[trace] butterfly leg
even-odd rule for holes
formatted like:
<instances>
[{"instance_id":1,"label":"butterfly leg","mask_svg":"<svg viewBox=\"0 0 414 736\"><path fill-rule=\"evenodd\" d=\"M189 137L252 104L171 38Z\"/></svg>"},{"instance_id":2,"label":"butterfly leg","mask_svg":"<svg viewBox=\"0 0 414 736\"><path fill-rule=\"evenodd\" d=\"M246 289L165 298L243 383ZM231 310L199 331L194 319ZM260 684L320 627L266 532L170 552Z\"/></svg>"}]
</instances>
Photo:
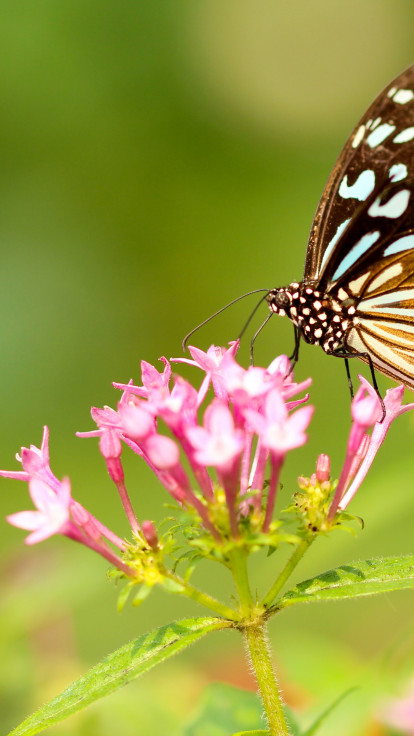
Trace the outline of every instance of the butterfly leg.
<instances>
[{"instance_id":1,"label":"butterfly leg","mask_svg":"<svg viewBox=\"0 0 414 736\"><path fill-rule=\"evenodd\" d=\"M354 397L354 392L352 378L350 372L349 361L347 357L344 357L344 359L346 371L348 383L349 388L351 396L351 401Z\"/></svg>"},{"instance_id":2,"label":"butterfly leg","mask_svg":"<svg viewBox=\"0 0 414 736\"><path fill-rule=\"evenodd\" d=\"M357 352L353 353L341 352L333 352L332 355L342 358L345 360L346 369L348 378L348 384L351 390L351 395L353 398L353 388L349 368L349 359L354 358L362 358L369 365L371 376L373 386L381 405L382 411L382 416L380 422L381 424L385 418L386 412L385 405L378 387L374 366L370 354L366 352Z\"/></svg>"},{"instance_id":3,"label":"butterfly leg","mask_svg":"<svg viewBox=\"0 0 414 736\"><path fill-rule=\"evenodd\" d=\"M288 375L290 375L293 371L295 366L298 361L299 357L299 353L301 334L300 329L294 324L294 350L292 354L289 358L291 365Z\"/></svg>"}]
</instances>

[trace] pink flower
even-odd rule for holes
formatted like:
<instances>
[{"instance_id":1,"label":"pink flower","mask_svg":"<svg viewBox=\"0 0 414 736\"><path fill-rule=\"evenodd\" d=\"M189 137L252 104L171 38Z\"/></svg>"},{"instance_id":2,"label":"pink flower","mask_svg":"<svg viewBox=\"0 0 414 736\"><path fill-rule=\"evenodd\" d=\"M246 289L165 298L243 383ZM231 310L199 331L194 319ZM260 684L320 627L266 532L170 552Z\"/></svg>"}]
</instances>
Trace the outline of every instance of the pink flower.
<instances>
[{"instance_id":1,"label":"pink flower","mask_svg":"<svg viewBox=\"0 0 414 736\"><path fill-rule=\"evenodd\" d=\"M221 371L221 364L226 355L234 356L237 352L239 345L239 341L229 342L230 346L227 350L223 348L211 345L209 349L205 352L193 346L189 346L189 351L192 356L193 360L182 358L171 358L172 362L181 363L186 363L200 368L205 371L206 375L199 393L199 404L204 399L210 384L212 382L215 393L218 398L226 399L226 391L223 385L223 379Z\"/></svg>"},{"instance_id":2,"label":"pink flower","mask_svg":"<svg viewBox=\"0 0 414 736\"><path fill-rule=\"evenodd\" d=\"M385 410L386 412L383 421L376 422L361 463L358 472L355 472L353 481L343 494L339 504L339 509L345 509L357 491L364 479L392 423L397 417L410 410L414 409L414 403L403 405L402 402L404 391L404 386L400 385L387 391L384 400Z\"/></svg>"},{"instance_id":3,"label":"pink flower","mask_svg":"<svg viewBox=\"0 0 414 736\"><path fill-rule=\"evenodd\" d=\"M22 465L23 471L0 471L0 476L19 480L28 481L33 478L37 478L42 479L57 492L60 487L60 482L53 473L50 467L49 458L49 429L45 425L40 449L33 445L28 448L22 447L20 454L16 454L16 458Z\"/></svg>"},{"instance_id":4,"label":"pink flower","mask_svg":"<svg viewBox=\"0 0 414 736\"><path fill-rule=\"evenodd\" d=\"M283 456L290 450L303 445L307 439L305 432L310 422L313 412L313 407L308 406L297 410L290 416L280 393L277 389L273 389L266 397L264 404L264 414L249 409L245 411L246 419L259 436L262 444L273 454Z\"/></svg>"},{"instance_id":5,"label":"pink flower","mask_svg":"<svg viewBox=\"0 0 414 736\"><path fill-rule=\"evenodd\" d=\"M355 425L359 426L363 429L370 428L381 418L382 414L381 404L376 391L363 376L359 376L361 384L357 391L355 396L351 403L351 415Z\"/></svg>"},{"instance_id":6,"label":"pink flower","mask_svg":"<svg viewBox=\"0 0 414 736\"><path fill-rule=\"evenodd\" d=\"M162 389L168 389L169 382L171 377L171 367L169 361L164 357L159 358L164 364L164 371L161 373L153 366L149 363L145 361L141 361L141 374L143 386L134 386L131 380L129 384L113 383L114 387L137 395L145 398L149 398L152 396L153 392Z\"/></svg>"},{"instance_id":7,"label":"pink flower","mask_svg":"<svg viewBox=\"0 0 414 736\"><path fill-rule=\"evenodd\" d=\"M198 396L197 392L189 382L177 375L171 394L167 394L162 390L153 394L151 402L155 412L163 419L176 436L182 437L187 426L196 424L197 420Z\"/></svg>"},{"instance_id":8,"label":"pink flower","mask_svg":"<svg viewBox=\"0 0 414 736\"><path fill-rule=\"evenodd\" d=\"M148 404L142 401L137 400L128 402L124 401L119 402L118 407L118 415L121 426L122 434L137 443L144 441L147 437L155 431L155 422L153 414L148 410Z\"/></svg>"},{"instance_id":9,"label":"pink flower","mask_svg":"<svg viewBox=\"0 0 414 736\"><path fill-rule=\"evenodd\" d=\"M7 517L7 521L14 526L33 532L25 539L26 544L31 545L41 541L57 533L64 534L69 530L70 522L69 508L71 500L70 482L65 478L60 484L57 492L53 491L46 483L38 478L34 477L29 482L29 492L37 511L24 511L13 514Z\"/></svg>"},{"instance_id":10,"label":"pink flower","mask_svg":"<svg viewBox=\"0 0 414 736\"><path fill-rule=\"evenodd\" d=\"M186 434L195 451L195 456L198 463L203 465L216 467L225 473L231 469L243 450L244 440L243 432L235 427L232 415L226 403L219 399L215 399L206 410L204 417L204 427L188 427Z\"/></svg>"}]
</instances>

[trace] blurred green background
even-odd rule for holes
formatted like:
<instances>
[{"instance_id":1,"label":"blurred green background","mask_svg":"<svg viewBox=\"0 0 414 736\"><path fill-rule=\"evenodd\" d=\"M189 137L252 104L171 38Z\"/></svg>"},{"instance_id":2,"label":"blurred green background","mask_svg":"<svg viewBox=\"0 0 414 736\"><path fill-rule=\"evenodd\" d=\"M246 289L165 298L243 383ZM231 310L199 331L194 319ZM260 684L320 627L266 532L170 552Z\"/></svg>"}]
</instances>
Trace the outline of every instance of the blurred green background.
<instances>
[{"instance_id":1,"label":"blurred green background","mask_svg":"<svg viewBox=\"0 0 414 736\"><path fill-rule=\"evenodd\" d=\"M115 404L118 396L110 381L139 380L139 361L179 355L182 335L224 303L250 289L282 285L301 276L310 222L328 174L354 124L380 89L414 59L414 7L411 0L349 0L345 3L316 0L172 0L137 2L98 0L6 0L0 7L0 115L1 155L0 238L1 387L0 467L17 469L13 454L23 445L40 443L43 423L50 425L52 467L58 476L70 475L74 496L122 536L129 531L94 440L77 440L74 431L92 428L89 405ZM1 729L6 731L108 652L147 629L179 617L204 614L192 604L156 591L143 608L116 613L116 592L105 576L107 564L62 538L50 540L31 550L23 546L24 534L3 523L1 536L0 681ZM317 712L349 686L361 687L340 709L335 727L337 736L382 733L367 723L387 693L396 692L413 665L413 594L408 592L362 601L288 610L270 625L275 659L286 698L296 709ZM252 688L237 635L217 634L164 667L49 733L76 735L182 734L180 724L190 718L204 685L217 679ZM351 510L364 518L366 527L356 538L345 534L319 541L299 570L300 579L360 557L413 551L414 497L413 465L414 413L396 422ZM296 377L314 376L311 399L316 408L308 445L291 456L284 472L285 499L294 488L297 474L311 474L319 451L332 454L334 475L340 471L349 423L349 399L343 364L303 345ZM139 518L162 519L166 496L135 458L126 457L128 483ZM254 296L218 318L193 340L200 348L234 339L255 302ZM257 341L256 361L261 365L292 348L292 326L276 318ZM17 482L1 481L1 516L28 507L26 488ZM228 600L230 581L205 565L194 578ZM255 563L258 586L264 589L271 574L262 557ZM247 363L248 338L241 354ZM333 733L331 722L321 734Z\"/></svg>"}]
</instances>

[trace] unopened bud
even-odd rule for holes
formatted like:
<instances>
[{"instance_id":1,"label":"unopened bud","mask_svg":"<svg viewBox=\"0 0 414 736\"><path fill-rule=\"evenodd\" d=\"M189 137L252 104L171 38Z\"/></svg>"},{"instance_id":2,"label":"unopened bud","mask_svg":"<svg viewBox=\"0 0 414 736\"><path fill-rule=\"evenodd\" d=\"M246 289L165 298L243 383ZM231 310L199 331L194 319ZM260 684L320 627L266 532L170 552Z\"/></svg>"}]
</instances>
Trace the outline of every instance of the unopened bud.
<instances>
[{"instance_id":1,"label":"unopened bud","mask_svg":"<svg viewBox=\"0 0 414 736\"><path fill-rule=\"evenodd\" d=\"M143 535L144 535L146 541L151 548L156 549L158 546L158 538L154 524L150 521L146 520L143 521L141 526Z\"/></svg>"},{"instance_id":2,"label":"unopened bud","mask_svg":"<svg viewBox=\"0 0 414 736\"><path fill-rule=\"evenodd\" d=\"M330 476L330 459L328 455L324 454L320 454L317 461L316 470L316 477L319 483L322 483L329 480Z\"/></svg>"}]
</instances>

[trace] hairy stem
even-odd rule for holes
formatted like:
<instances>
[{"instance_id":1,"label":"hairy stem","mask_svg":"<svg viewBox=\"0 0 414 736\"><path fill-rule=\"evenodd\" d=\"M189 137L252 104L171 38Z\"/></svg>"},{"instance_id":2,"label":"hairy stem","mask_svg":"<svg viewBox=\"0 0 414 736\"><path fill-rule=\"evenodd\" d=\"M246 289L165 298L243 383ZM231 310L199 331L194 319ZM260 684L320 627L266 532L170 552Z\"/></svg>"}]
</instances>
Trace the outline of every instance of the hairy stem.
<instances>
[{"instance_id":1,"label":"hairy stem","mask_svg":"<svg viewBox=\"0 0 414 736\"><path fill-rule=\"evenodd\" d=\"M242 549L234 549L230 555L231 563L229 567L233 576L239 597L241 615L244 617L250 618L252 610L254 606L253 599L249 584L247 568L247 555Z\"/></svg>"},{"instance_id":2,"label":"hairy stem","mask_svg":"<svg viewBox=\"0 0 414 736\"><path fill-rule=\"evenodd\" d=\"M289 732L283 711L282 704L270 655L266 634L266 623L262 620L253 625L247 626L244 630L244 634L251 662L255 675L266 715L269 732L269 736L288 736Z\"/></svg>"}]
</instances>

